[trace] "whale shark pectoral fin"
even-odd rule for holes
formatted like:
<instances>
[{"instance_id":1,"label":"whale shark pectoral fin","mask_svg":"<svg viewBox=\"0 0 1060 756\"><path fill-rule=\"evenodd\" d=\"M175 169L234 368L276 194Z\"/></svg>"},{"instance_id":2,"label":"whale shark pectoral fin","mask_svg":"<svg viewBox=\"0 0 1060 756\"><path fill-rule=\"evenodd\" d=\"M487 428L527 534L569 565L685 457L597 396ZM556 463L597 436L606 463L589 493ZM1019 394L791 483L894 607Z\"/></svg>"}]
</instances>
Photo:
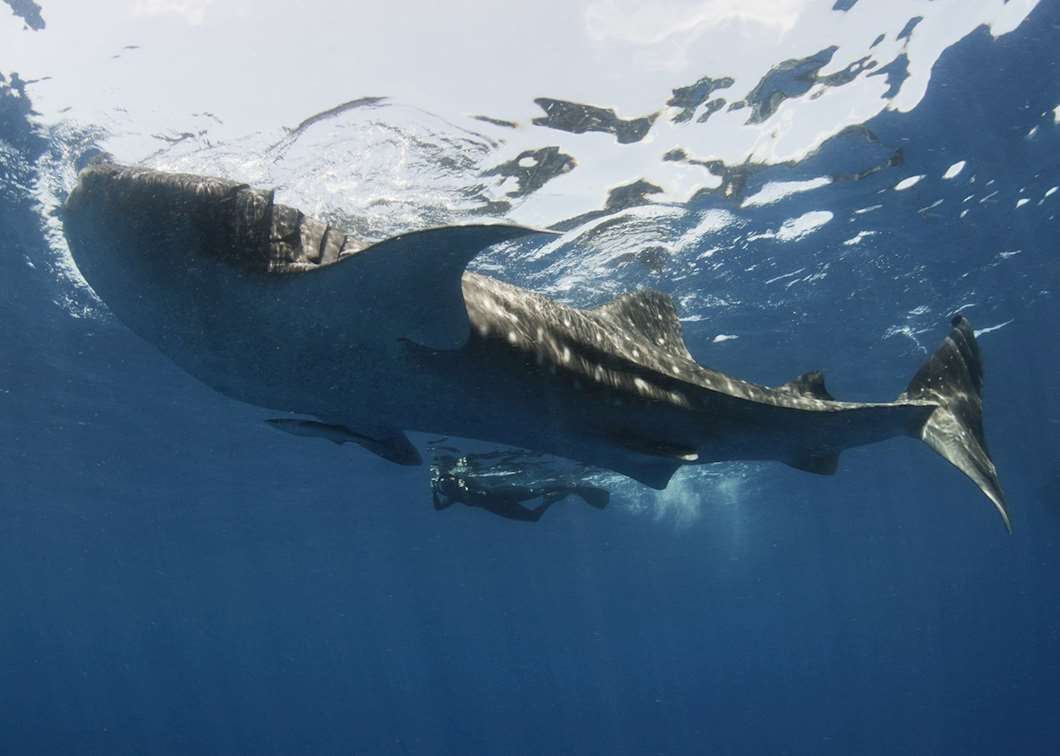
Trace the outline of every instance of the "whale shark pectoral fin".
<instances>
[{"instance_id":1,"label":"whale shark pectoral fin","mask_svg":"<svg viewBox=\"0 0 1060 756\"><path fill-rule=\"evenodd\" d=\"M353 443L389 461L403 465L419 465L423 461L417 449L402 431L392 429L362 428L360 432L352 430L345 426L304 419L275 418L265 421L272 427L293 435L315 438L322 438L336 444Z\"/></svg>"},{"instance_id":2,"label":"whale shark pectoral fin","mask_svg":"<svg viewBox=\"0 0 1060 756\"><path fill-rule=\"evenodd\" d=\"M467 264L480 252L493 245L525 236L550 232L510 225L468 225L439 228L404 234L383 241L304 274L305 285L298 287L300 297L307 310L317 312L317 319L332 328L344 322L362 330L367 324L379 339L404 339L434 349L458 349L468 340L470 323L464 301L461 282Z\"/></svg>"},{"instance_id":3,"label":"whale shark pectoral fin","mask_svg":"<svg viewBox=\"0 0 1060 756\"><path fill-rule=\"evenodd\" d=\"M289 434L297 436L321 438L337 445L350 441L348 430L342 426L329 424L302 418L272 418L264 421L271 427Z\"/></svg>"},{"instance_id":4,"label":"whale shark pectoral fin","mask_svg":"<svg viewBox=\"0 0 1060 756\"><path fill-rule=\"evenodd\" d=\"M834 475L838 469L839 459L839 452L805 452L785 461L789 466L799 470L820 475Z\"/></svg>"},{"instance_id":5,"label":"whale shark pectoral fin","mask_svg":"<svg viewBox=\"0 0 1060 756\"><path fill-rule=\"evenodd\" d=\"M418 450L403 431L395 429L369 428L363 428L359 431L348 430L350 434L350 441L386 460L400 465L415 466L422 464L422 458Z\"/></svg>"}]
</instances>

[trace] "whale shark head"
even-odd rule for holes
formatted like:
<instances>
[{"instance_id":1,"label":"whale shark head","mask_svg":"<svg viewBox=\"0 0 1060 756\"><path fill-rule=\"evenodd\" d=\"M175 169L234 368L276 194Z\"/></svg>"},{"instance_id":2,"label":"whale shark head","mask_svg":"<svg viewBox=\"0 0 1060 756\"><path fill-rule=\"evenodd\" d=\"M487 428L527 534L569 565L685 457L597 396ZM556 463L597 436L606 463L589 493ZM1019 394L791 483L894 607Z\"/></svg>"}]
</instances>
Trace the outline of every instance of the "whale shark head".
<instances>
[{"instance_id":1,"label":"whale shark head","mask_svg":"<svg viewBox=\"0 0 1060 756\"><path fill-rule=\"evenodd\" d=\"M280 372L274 336L279 316L298 322L298 311L281 313L269 295L280 277L274 272L306 270L337 259L346 237L292 209L274 204L272 194L225 180L97 163L85 169L64 207L63 218L71 253L85 279L119 320L183 367L227 394L233 382L252 383L252 373Z\"/></svg>"},{"instance_id":2,"label":"whale shark head","mask_svg":"<svg viewBox=\"0 0 1060 756\"><path fill-rule=\"evenodd\" d=\"M250 202L239 202L240 186L221 180L179 175L162 182L154 172L104 164L87 167L64 207L64 226L74 260L85 279L121 321L152 342L185 337L203 328L202 318L216 315L216 305L233 294L232 279L253 273L255 256L260 246L249 217L253 209Z\"/></svg>"}]
</instances>

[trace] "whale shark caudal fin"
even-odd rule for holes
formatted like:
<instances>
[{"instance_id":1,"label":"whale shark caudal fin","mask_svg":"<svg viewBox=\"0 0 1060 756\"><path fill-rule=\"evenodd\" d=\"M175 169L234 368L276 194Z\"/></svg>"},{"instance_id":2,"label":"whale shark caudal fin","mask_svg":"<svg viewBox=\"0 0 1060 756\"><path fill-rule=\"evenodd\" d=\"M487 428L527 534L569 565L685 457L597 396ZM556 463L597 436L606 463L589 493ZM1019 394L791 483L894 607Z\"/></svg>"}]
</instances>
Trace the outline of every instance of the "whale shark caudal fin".
<instances>
[{"instance_id":1,"label":"whale shark caudal fin","mask_svg":"<svg viewBox=\"0 0 1060 756\"><path fill-rule=\"evenodd\" d=\"M1011 524L995 467L988 453L983 434L981 393L983 374L980 353L972 326L962 314L952 319L952 330L943 343L920 369L899 399L929 401L938 405L921 427L913 429L913 435L919 437L971 479L993 503L1003 519L1007 529L1011 532Z\"/></svg>"}]
</instances>

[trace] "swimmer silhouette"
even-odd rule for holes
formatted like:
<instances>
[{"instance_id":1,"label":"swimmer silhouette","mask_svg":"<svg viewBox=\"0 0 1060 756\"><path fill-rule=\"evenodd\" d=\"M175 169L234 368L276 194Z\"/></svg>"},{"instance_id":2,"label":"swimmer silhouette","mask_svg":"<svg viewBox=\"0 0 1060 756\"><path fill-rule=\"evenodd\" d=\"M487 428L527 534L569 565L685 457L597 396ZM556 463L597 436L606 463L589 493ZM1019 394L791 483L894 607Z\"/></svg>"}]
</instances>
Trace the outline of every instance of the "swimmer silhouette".
<instances>
[{"instance_id":1,"label":"swimmer silhouette","mask_svg":"<svg viewBox=\"0 0 1060 756\"><path fill-rule=\"evenodd\" d=\"M538 522L551 505L570 495L577 496L595 509L603 509L609 501L609 491L591 486L545 484L533 486L500 485L488 486L453 473L456 459L446 456L437 461L447 463L448 471L443 472L437 464L432 479L432 503L437 511L443 510L456 503L485 510L507 519L528 522ZM539 498L542 502L535 507L526 506L523 502L529 502Z\"/></svg>"}]
</instances>

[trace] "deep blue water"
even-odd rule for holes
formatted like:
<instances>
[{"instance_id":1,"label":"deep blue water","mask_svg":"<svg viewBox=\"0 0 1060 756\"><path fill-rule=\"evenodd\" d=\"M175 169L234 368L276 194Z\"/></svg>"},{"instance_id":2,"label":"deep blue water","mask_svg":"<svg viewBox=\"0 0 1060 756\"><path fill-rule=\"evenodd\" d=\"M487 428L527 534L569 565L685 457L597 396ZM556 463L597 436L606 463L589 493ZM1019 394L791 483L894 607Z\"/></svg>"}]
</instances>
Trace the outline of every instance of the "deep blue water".
<instances>
[{"instance_id":1,"label":"deep blue water","mask_svg":"<svg viewBox=\"0 0 1060 756\"><path fill-rule=\"evenodd\" d=\"M920 444L897 441L847 452L838 476L819 479L774 464L753 467L737 501L712 507L708 491L688 527L625 510L557 506L534 528L461 508L433 512L422 471L402 471L367 455L321 444L311 455L261 423L261 414L194 381L112 318L74 318L57 303L64 296L27 183L50 142L4 93L0 138L21 155L0 178L0 750L12 754L236 753L479 754L1055 754L1060 747L1060 381L1060 265L1056 219L1049 205L986 205L964 223L915 211L939 195L960 206L958 186L886 205L872 221L881 236L876 257L840 258L849 229L832 222L792 255L838 257L833 271L806 297L796 288L765 296L749 276L702 277L702 289L743 303L687 328L692 353L715 368L769 383L826 366L833 394L852 399L889 398L900 392L924 356L902 337L879 340L884 329L917 303L932 308L925 345L941 340L955 295L974 292L976 326L1013 323L983 336L986 430L1014 517L1011 537L972 485ZM1036 199L1060 179L1060 126L1040 116L1060 104L1060 6L1045 1L1016 32L995 40L978 31L942 55L925 99L911 114L885 113L868 124L883 143L900 144L911 172L939 175L961 158L1011 196L1027 185ZM830 190L823 205L843 219L895 181L892 175ZM820 194L748 215L762 229L823 204ZM842 156L824 150L792 175L817 176ZM758 334L715 349L707 337L713 333ZM921 298L905 301L912 272Z\"/></svg>"}]
</instances>

